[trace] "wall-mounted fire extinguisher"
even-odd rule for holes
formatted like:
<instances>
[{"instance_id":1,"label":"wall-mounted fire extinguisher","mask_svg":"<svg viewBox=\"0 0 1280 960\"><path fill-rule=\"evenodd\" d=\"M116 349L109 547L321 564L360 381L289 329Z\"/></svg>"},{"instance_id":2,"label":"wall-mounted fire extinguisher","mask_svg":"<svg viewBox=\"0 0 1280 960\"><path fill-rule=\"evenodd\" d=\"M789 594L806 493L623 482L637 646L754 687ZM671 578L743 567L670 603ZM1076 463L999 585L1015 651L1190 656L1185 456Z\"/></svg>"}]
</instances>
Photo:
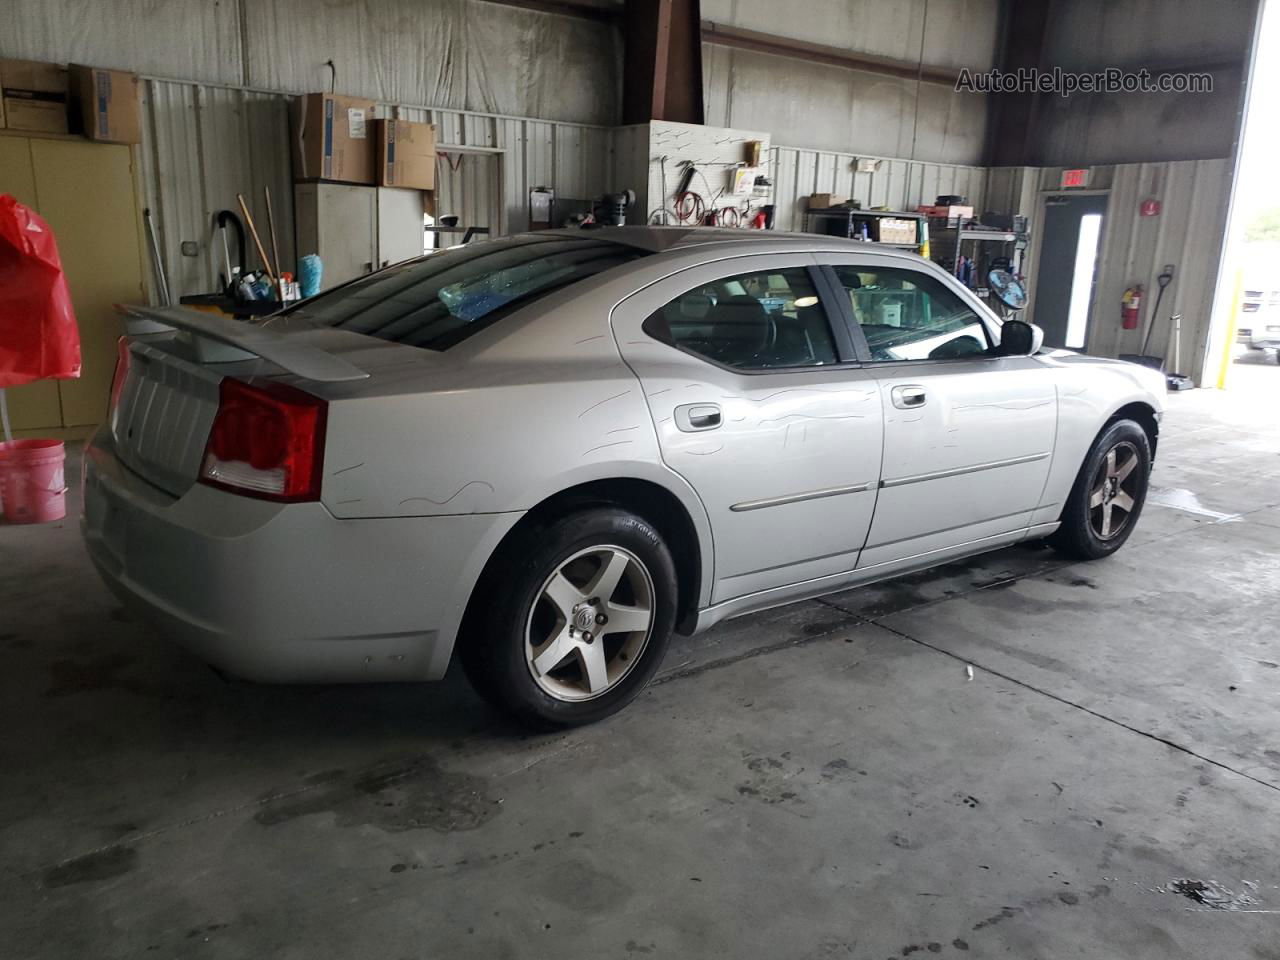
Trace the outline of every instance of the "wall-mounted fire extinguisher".
<instances>
[{"instance_id":1,"label":"wall-mounted fire extinguisher","mask_svg":"<svg viewBox=\"0 0 1280 960\"><path fill-rule=\"evenodd\" d=\"M1138 329L1143 295L1143 287L1140 283L1126 289L1121 299L1121 308L1122 328L1128 330Z\"/></svg>"}]
</instances>

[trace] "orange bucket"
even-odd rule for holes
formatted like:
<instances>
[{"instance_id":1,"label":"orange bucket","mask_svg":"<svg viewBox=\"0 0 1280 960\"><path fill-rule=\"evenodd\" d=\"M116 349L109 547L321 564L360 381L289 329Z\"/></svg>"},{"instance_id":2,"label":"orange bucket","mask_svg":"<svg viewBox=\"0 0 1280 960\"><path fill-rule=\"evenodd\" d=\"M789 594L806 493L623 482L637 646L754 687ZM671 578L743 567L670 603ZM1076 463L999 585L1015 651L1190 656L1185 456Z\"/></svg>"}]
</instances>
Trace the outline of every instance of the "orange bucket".
<instances>
[{"instance_id":1,"label":"orange bucket","mask_svg":"<svg viewBox=\"0 0 1280 960\"><path fill-rule=\"evenodd\" d=\"M11 523L41 523L64 519L66 512L65 451L64 442L50 439L21 439L0 443L0 498L3 502L4 518Z\"/></svg>"}]
</instances>

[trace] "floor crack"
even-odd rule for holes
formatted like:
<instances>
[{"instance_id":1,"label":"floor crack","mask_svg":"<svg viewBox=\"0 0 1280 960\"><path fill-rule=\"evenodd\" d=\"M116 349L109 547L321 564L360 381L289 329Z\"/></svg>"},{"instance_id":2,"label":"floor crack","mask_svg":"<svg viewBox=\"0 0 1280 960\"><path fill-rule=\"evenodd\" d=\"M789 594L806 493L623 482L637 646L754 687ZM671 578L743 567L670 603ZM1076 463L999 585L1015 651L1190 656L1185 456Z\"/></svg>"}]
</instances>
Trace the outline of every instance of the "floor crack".
<instances>
[{"instance_id":1,"label":"floor crack","mask_svg":"<svg viewBox=\"0 0 1280 960\"><path fill-rule=\"evenodd\" d=\"M876 626L904 639L944 655L961 663L970 664L985 672L1062 704L1080 711L1130 732L1159 743L1199 760L1280 793L1280 786L1205 755L1167 738L1154 734L1070 700L1062 696L993 668L971 658L961 656L881 622L874 622Z\"/></svg>"}]
</instances>

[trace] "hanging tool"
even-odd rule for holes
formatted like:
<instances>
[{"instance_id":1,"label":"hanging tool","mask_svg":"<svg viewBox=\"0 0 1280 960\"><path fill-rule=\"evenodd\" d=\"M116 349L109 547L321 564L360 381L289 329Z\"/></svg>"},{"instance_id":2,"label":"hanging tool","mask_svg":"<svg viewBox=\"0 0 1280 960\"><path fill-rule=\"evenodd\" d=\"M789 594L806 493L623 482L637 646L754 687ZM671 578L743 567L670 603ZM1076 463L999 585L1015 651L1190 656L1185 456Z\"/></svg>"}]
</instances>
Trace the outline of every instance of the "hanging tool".
<instances>
[{"instance_id":1,"label":"hanging tool","mask_svg":"<svg viewBox=\"0 0 1280 960\"><path fill-rule=\"evenodd\" d=\"M158 240L155 224L151 214L150 208L144 208L144 218L148 231L148 236L153 265L156 275L157 293L162 305L167 306L172 304L167 278Z\"/></svg>"},{"instance_id":2,"label":"hanging tool","mask_svg":"<svg viewBox=\"0 0 1280 960\"><path fill-rule=\"evenodd\" d=\"M1170 264L1165 266L1162 272L1157 277L1158 291L1150 322L1145 335L1141 352L1145 355L1153 329L1158 318L1160 306L1166 289L1172 281L1174 276L1174 265Z\"/></svg>"},{"instance_id":3,"label":"hanging tool","mask_svg":"<svg viewBox=\"0 0 1280 960\"><path fill-rule=\"evenodd\" d=\"M276 272L276 284L277 298L282 301L284 300L283 290L280 283L280 262L279 258L276 232L269 188L264 185L264 193L267 215L273 264Z\"/></svg>"},{"instance_id":4,"label":"hanging tool","mask_svg":"<svg viewBox=\"0 0 1280 960\"><path fill-rule=\"evenodd\" d=\"M245 199L241 193L236 195L247 226L249 230L272 287L276 287L276 279L274 271L264 249L253 219L248 209Z\"/></svg>"}]
</instances>

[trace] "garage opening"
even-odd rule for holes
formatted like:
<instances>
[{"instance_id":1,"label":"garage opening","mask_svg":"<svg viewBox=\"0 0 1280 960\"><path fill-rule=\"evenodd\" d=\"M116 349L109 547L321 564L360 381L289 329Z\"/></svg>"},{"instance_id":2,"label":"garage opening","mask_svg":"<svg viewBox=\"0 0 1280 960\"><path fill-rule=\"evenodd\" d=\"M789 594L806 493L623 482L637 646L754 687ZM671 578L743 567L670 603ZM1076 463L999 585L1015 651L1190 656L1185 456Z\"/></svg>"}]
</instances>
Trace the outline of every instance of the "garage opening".
<instances>
[{"instance_id":1,"label":"garage opening","mask_svg":"<svg viewBox=\"0 0 1280 960\"><path fill-rule=\"evenodd\" d=\"M1273 3L1264 5L1255 42L1223 264L1215 300L1212 332L1208 346L1207 381L1234 392L1274 391L1280 382L1275 366L1280 365L1280 282L1275 267L1280 258L1280 200L1274 189L1274 159L1280 148L1280 126L1276 123L1279 112L1274 95L1280 87L1280 9Z\"/></svg>"}]
</instances>

